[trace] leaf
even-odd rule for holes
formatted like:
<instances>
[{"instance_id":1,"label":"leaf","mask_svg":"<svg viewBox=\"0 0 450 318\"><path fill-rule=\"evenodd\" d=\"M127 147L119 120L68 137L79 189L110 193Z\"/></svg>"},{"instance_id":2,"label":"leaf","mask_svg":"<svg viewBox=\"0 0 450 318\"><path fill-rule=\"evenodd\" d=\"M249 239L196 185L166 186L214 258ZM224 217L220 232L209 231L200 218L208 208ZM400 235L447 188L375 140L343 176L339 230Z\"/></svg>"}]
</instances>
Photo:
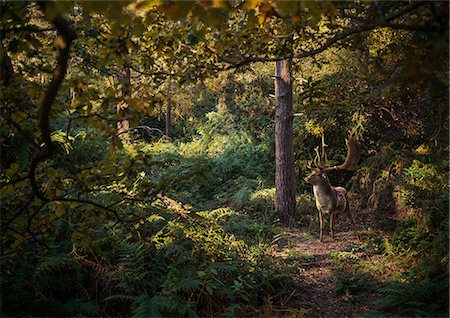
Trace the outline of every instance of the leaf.
<instances>
[{"instance_id":1,"label":"leaf","mask_svg":"<svg viewBox=\"0 0 450 318\"><path fill-rule=\"evenodd\" d=\"M213 7L216 8L224 9L228 9L230 8L230 4L229 1L225 0L213 0Z\"/></svg>"},{"instance_id":2,"label":"leaf","mask_svg":"<svg viewBox=\"0 0 450 318\"><path fill-rule=\"evenodd\" d=\"M145 0L143 1L139 1L135 6L136 10L138 10L147 11L152 9L161 4L161 0Z\"/></svg>"},{"instance_id":3,"label":"leaf","mask_svg":"<svg viewBox=\"0 0 450 318\"><path fill-rule=\"evenodd\" d=\"M264 0L247 0L242 4L242 8L246 9L247 10L253 10L260 5L263 1Z\"/></svg>"},{"instance_id":4,"label":"leaf","mask_svg":"<svg viewBox=\"0 0 450 318\"><path fill-rule=\"evenodd\" d=\"M247 24L249 28L252 28L257 24L258 20L255 14L255 11L252 10L247 13Z\"/></svg>"}]
</instances>

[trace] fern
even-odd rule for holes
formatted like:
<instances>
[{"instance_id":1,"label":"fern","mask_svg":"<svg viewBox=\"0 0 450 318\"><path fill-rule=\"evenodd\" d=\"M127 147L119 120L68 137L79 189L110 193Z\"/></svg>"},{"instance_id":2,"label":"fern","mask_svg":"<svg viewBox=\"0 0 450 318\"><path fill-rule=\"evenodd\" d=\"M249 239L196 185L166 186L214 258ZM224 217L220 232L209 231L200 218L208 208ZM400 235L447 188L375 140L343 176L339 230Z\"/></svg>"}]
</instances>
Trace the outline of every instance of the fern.
<instances>
[{"instance_id":1,"label":"fern","mask_svg":"<svg viewBox=\"0 0 450 318\"><path fill-rule=\"evenodd\" d=\"M397 312L403 316L432 317L448 317L448 308L449 304L448 295L448 272L433 279L429 278L422 281L414 281L405 285L394 283L388 285L381 290L386 293L386 297L380 300L377 305L381 309L393 311Z\"/></svg>"},{"instance_id":2,"label":"fern","mask_svg":"<svg viewBox=\"0 0 450 318\"><path fill-rule=\"evenodd\" d=\"M145 289L149 275L146 268L146 258L147 252L140 243L121 241L118 246L118 253L117 251L118 262L121 270L120 281L117 287L126 294L135 294L140 289Z\"/></svg>"},{"instance_id":3,"label":"fern","mask_svg":"<svg viewBox=\"0 0 450 318\"><path fill-rule=\"evenodd\" d=\"M198 317L197 313L193 310L191 306L177 299L172 298L164 296L155 296L150 298L148 295L142 295L137 297L136 296L135 304L136 308L133 312L132 317L139 318L145 318L150 317L155 318L167 316L175 316L185 317L185 316L194 318Z\"/></svg>"},{"instance_id":4,"label":"fern","mask_svg":"<svg viewBox=\"0 0 450 318\"><path fill-rule=\"evenodd\" d=\"M73 298L66 302L61 304L61 310L66 317L83 316L94 316L98 315L98 305L93 301L84 301L78 298Z\"/></svg>"},{"instance_id":5,"label":"fern","mask_svg":"<svg viewBox=\"0 0 450 318\"><path fill-rule=\"evenodd\" d=\"M116 302L123 303L128 303L133 301L133 296L121 294L117 294L110 296L103 299L104 302L107 303L118 303Z\"/></svg>"},{"instance_id":6,"label":"fern","mask_svg":"<svg viewBox=\"0 0 450 318\"><path fill-rule=\"evenodd\" d=\"M196 279L195 268L191 265L187 264L184 266L172 267L170 272L168 274L166 280L163 285L163 291L168 294L172 294L181 293L194 290L200 286L200 282Z\"/></svg>"},{"instance_id":7,"label":"fern","mask_svg":"<svg viewBox=\"0 0 450 318\"><path fill-rule=\"evenodd\" d=\"M44 278L48 275L50 275L62 270L63 269L69 267L73 267L79 265L79 264L75 259L67 257L61 256L52 256L43 258L36 268L34 274L35 278Z\"/></svg>"}]
</instances>

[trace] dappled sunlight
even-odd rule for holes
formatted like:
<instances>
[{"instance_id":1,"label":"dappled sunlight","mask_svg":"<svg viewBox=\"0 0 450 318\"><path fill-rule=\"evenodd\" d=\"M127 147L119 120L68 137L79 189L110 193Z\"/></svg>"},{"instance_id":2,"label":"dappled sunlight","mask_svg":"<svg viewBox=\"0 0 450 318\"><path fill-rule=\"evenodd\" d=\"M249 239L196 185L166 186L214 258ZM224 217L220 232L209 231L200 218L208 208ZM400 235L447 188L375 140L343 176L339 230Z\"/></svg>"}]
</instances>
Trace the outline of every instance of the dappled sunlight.
<instances>
[{"instance_id":1,"label":"dappled sunlight","mask_svg":"<svg viewBox=\"0 0 450 318\"><path fill-rule=\"evenodd\" d=\"M215 0L211 1L155 1L133 0L127 2L3 1L1 5L0 99L1 317L337 317L442 317L448 315L448 169L449 163L448 2Z\"/></svg>"}]
</instances>

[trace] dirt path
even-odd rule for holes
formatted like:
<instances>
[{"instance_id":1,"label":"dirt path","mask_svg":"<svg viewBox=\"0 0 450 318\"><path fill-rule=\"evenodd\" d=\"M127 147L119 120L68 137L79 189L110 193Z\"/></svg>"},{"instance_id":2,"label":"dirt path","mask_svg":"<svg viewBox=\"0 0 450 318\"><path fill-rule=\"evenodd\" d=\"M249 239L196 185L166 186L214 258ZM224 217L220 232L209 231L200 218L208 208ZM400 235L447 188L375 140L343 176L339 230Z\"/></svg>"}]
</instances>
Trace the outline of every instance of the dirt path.
<instances>
[{"instance_id":1,"label":"dirt path","mask_svg":"<svg viewBox=\"0 0 450 318\"><path fill-rule=\"evenodd\" d=\"M287 262L291 260L297 260L301 270L293 276L296 286L296 290L291 299L294 306L298 308L306 308L306 317L324 317L328 318L355 317L363 317L364 313L368 311L376 300L380 297L376 290L376 286L369 286L364 292L364 297L356 302L351 300L348 295L343 295L337 292L339 281L337 264L333 261L333 253L338 252L348 252L364 243L368 228L376 231L381 228L384 230L394 225L395 221L389 218L371 215L369 211L362 211L357 215L353 215L362 235L362 241L357 240L349 221L342 216L337 221L335 227L335 237L334 242L328 235L328 231L324 229L324 242L320 242L315 235L309 234L306 229L285 228L287 238L278 246L280 247L278 256L285 258ZM359 257L368 259L372 256L365 252L359 252ZM313 228L314 234L318 231Z\"/></svg>"}]
</instances>

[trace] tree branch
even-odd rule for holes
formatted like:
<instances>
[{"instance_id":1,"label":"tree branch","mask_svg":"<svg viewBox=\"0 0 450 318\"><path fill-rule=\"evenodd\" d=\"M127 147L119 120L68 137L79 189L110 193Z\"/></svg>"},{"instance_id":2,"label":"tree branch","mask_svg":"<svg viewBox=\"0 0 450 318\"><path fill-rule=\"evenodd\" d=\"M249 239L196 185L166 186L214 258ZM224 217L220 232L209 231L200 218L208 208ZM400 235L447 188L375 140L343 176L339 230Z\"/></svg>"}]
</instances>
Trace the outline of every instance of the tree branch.
<instances>
[{"instance_id":1,"label":"tree branch","mask_svg":"<svg viewBox=\"0 0 450 318\"><path fill-rule=\"evenodd\" d=\"M403 28L401 29L416 31L433 31L433 29L424 28L423 26L412 27L393 23L394 20L426 4L426 2L419 1L421 2L414 2L400 9L373 22L368 22L365 24L353 26L335 35L327 40L320 46L314 49L311 49L307 51L301 51L300 53L288 54L276 57L249 57L244 59L239 62L223 67L217 67L216 71L224 71L241 67L248 64L256 62L274 62L290 58L299 59L316 55L324 51L338 42L347 38L352 35L373 30L384 27Z\"/></svg>"},{"instance_id":2,"label":"tree branch","mask_svg":"<svg viewBox=\"0 0 450 318\"><path fill-rule=\"evenodd\" d=\"M138 126L134 128L130 128L120 132L115 136L119 136L125 133L132 131L136 131L140 129L141 129L148 132L152 137L154 135L151 135L151 131L156 131L160 133L164 136L166 136L164 133L164 132L157 128L153 128L148 126L142 125L144 126Z\"/></svg>"},{"instance_id":3,"label":"tree branch","mask_svg":"<svg viewBox=\"0 0 450 318\"><path fill-rule=\"evenodd\" d=\"M110 206L113 206L123 201L123 200L114 203L109 206L104 206L100 204L93 201L82 199L72 198L58 197L53 199L52 198L51 202L72 202L77 203L88 204L94 206L98 208L106 211L113 214L118 221L123 222L123 220L121 219L116 211L110 208Z\"/></svg>"},{"instance_id":4,"label":"tree branch","mask_svg":"<svg viewBox=\"0 0 450 318\"><path fill-rule=\"evenodd\" d=\"M17 183L25 180L29 178L29 174L26 175L18 178L5 183L0 184L0 187L5 187L11 185L13 185Z\"/></svg>"},{"instance_id":5,"label":"tree branch","mask_svg":"<svg viewBox=\"0 0 450 318\"><path fill-rule=\"evenodd\" d=\"M51 130L49 120L52 105L56 97L58 91L63 81L67 71L67 68L70 55L70 48L72 43L76 36L68 21L60 15L53 18L49 18L50 22L54 25L60 36L61 41L58 42L58 46L59 54L56 66L53 72L53 77L51 82L48 87L40 106L39 111L39 126L41 133L41 137L44 143L44 147L36 153L30 164L30 180L33 191L37 197L44 201L49 201L40 190L36 180L36 169L38 164L52 153L53 149L53 145L51 139ZM47 2L38 2L44 14L46 14Z\"/></svg>"}]
</instances>

